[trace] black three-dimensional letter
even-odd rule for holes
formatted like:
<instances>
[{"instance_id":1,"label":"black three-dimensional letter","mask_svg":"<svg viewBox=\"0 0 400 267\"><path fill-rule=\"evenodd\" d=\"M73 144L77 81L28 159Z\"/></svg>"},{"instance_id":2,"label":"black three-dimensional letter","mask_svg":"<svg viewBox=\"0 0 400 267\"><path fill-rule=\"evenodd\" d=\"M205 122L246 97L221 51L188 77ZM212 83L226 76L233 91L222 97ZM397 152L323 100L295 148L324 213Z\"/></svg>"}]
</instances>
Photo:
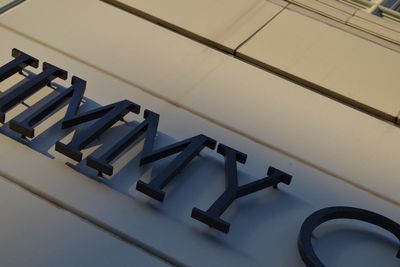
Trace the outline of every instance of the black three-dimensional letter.
<instances>
[{"instance_id":1,"label":"black three-dimensional letter","mask_svg":"<svg viewBox=\"0 0 400 267\"><path fill-rule=\"evenodd\" d=\"M48 84L57 77L65 80L67 77L67 72L57 67L45 62L43 65L43 71L37 75L23 83L14 89L8 90L0 96L0 122L4 123L5 119L5 114L10 110L19 104L39 90Z\"/></svg>"},{"instance_id":2,"label":"black three-dimensional letter","mask_svg":"<svg viewBox=\"0 0 400 267\"><path fill-rule=\"evenodd\" d=\"M24 53L19 50L14 48L12 51L12 55L15 59L6 64L1 67L0 68L0 82L1 82L10 77L18 72L21 72L27 65L31 66L35 68L37 68L39 63L37 59L29 55Z\"/></svg>"},{"instance_id":3,"label":"black three-dimensional letter","mask_svg":"<svg viewBox=\"0 0 400 267\"><path fill-rule=\"evenodd\" d=\"M68 101L69 101L69 105L64 117L63 121L71 118L77 114L85 91L86 85L86 81L83 80L73 75L72 80L72 86L62 92L41 106L39 109L32 111L28 109L10 121L10 129L20 133L25 136L32 138L34 137L34 127L38 124L55 110L60 107ZM25 112L28 112L29 116L25 116Z\"/></svg>"},{"instance_id":4,"label":"black three-dimensional letter","mask_svg":"<svg viewBox=\"0 0 400 267\"><path fill-rule=\"evenodd\" d=\"M205 147L212 149L215 149L216 141L204 135L198 135L191 138L176 143L154 151L152 151L152 147L149 146L144 148L142 152L141 165L144 165L161 159L180 152L165 169L148 184L140 180L137 182L136 189L141 192L159 201L163 201L165 196L165 192L161 190L188 164L189 164L198 153Z\"/></svg>"},{"instance_id":5,"label":"black three-dimensional letter","mask_svg":"<svg viewBox=\"0 0 400 267\"><path fill-rule=\"evenodd\" d=\"M109 149L100 156L96 157L92 155L88 156L87 161L87 165L99 171L108 175L113 175L113 166L109 163L115 158L131 144L135 142L141 136L145 133L145 141L143 150L142 155L147 151L151 151L154 145L155 138L157 133L157 129L159 120L159 115L149 110L144 110L144 116L145 120L135 127L129 132L120 140ZM92 153L95 154L96 152Z\"/></svg>"},{"instance_id":6,"label":"black three-dimensional letter","mask_svg":"<svg viewBox=\"0 0 400 267\"><path fill-rule=\"evenodd\" d=\"M191 217L204 223L216 229L225 233L229 233L230 224L220 218L220 217L228 207L232 204L235 199L245 196L271 186L276 188L279 183L284 183L288 185L290 184L292 176L272 167L268 168L268 177L240 186L238 185L237 168L237 161L244 164L246 161L247 155L222 144L218 144L217 152L225 157L226 190L212 205L207 211L203 211L197 208L193 208Z\"/></svg>"},{"instance_id":7,"label":"black three-dimensional letter","mask_svg":"<svg viewBox=\"0 0 400 267\"><path fill-rule=\"evenodd\" d=\"M55 150L79 162L82 160L82 154L80 151L89 145L93 141L108 129L119 120L120 120L129 112L139 113L140 109L140 106L128 100L124 100L80 114L62 122L62 127L63 129L78 125L92 120L99 119L90 126L81 131L77 131L74 135L72 140L68 144L64 144L59 141L56 143Z\"/></svg>"}]
</instances>

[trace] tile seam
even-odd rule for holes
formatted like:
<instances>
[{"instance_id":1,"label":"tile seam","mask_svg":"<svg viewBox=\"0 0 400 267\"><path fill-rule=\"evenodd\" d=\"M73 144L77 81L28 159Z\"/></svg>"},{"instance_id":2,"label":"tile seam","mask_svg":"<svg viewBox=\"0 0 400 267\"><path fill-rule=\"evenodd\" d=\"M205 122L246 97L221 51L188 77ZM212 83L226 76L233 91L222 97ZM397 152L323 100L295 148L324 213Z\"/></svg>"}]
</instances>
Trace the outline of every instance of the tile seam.
<instances>
[{"instance_id":1,"label":"tile seam","mask_svg":"<svg viewBox=\"0 0 400 267\"><path fill-rule=\"evenodd\" d=\"M286 7L282 7L282 9L278 12L265 23L258 29L247 38L234 49L233 54L236 55L237 51L251 39L258 33L263 29L273 20L285 10L287 10L286 9L288 5L284 6Z\"/></svg>"}]
</instances>

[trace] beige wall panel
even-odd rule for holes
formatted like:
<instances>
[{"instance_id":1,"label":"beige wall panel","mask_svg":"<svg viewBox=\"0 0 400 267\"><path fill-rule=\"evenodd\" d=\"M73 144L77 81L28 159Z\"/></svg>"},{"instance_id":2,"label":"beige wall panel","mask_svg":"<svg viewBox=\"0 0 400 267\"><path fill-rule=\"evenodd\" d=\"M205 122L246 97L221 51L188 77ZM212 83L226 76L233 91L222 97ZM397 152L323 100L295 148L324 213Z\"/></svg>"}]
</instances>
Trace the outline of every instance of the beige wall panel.
<instances>
[{"instance_id":1,"label":"beige wall panel","mask_svg":"<svg viewBox=\"0 0 400 267\"><path fill-rule=\"evenodd\" d=\"M52 266L67 267L74 266L78 267L97 266L169 266L164 263L92 225L85 222L71 214L58 208L0 177L0 212L1 216L0 227L0 265L10 267L35 267Z\"/></svg>"},{"instance_id":2,"label":"beige wall panel","mask_svg":"<svg viewBox=\"0 0 400 267\"><path fill-rule=\"evenodd\" d=\"M269 20L284 8L269 1L261 0L223 0L221 1L209 0L198 1L194 0L174 0L170 1L156 0L112 0L108 2L123 5L133 13L142 15L154 21L159 22L197 39L201 39L221 47L225 50L232 51L259 29Z\"/></svg>"},{"instance_id":3,"label":"beige wall panel","mask_svg":"<svg viewBox=\"0 0 400 267\"><path fill-rule=\"evenodd\" d=\"M328 89L332 94L352 100L382 112L394 119L400 110L399 101L400 95L397 78L400 67L400 54L358 37L289 10L285 10L240 49L239 53L256 61L260 64L268 65Z\"/></svg>"},{"instance_id":4,"label":"beige wall panel","mask_svg":"<svg viewBox=\"0 0 400 267\"><path fill-rule=\"evenodd\" d=\"M218 233L190 218L190 212L193 207L207 208L224 189L224 170L222 158L214 152L205 150L167 190L167 199L162 205L133 190L138 178L146 179L159 168L139 168L136 163L126 160L127 165L116 176L127 180L124 195L79 173L64 164L68 159L50 148L48 152L56 158L51 159L5 136L0 134L0 173L69 209L106 227L147 246L156 252L168 256L177 262L192 266L264 266L268 263L273 267L303 266L297 251L296 242L298 231L304 218L317 209L335 205L349 205L374 210L399 221L398 177L399 129L228 56L167 31L97 1L81 1L78 10L72 1L57 7L65 13L54 14L55 1L30 1L2 17L2 22L17 30L35 38L35 42L5 29L1 29L0 58L3 63L9 60L11 48L17 47L89 81L86 97L101 104L127 98L161 114L159 141L161 146L202 132L249 155L248 164L241 168L241 178L247 181L264 177L267 166L272 165L295 175L292 186L282 186L280 191L266 190L236 203L225 216L233 224L229 235ZM391 239L383 243L379 237L370 240L350 234L344 239L354 245L343 254L342 245L334 246L338 253L332 254L332 242L319 248L326 259L334 260L337 266L396 265L399 261L394 257L397 246ZM27 23L17 21L23 17L34 18ZM177 105L175 106L150 94L157 95ZM377 197L364 191L360 187L382 197ZM15 164L15 158L24 168ZM54 123L60 117L49 120ZM365 257L353 257L362 253Z\"/></svg>"},{"instance_id":5,"label":"beige wall panel","mask_svg":"<svg viewBox=\"0 0 400 267\"><path fill-rule=\"evenodd\" d=\"M248 136L256 133L264 141L258 143L187 111L198 91L198 87L181 103L188 103L183 108L171 105L147 94L137 88L34 42L5 30L1 30L0 57L3 62L9 60L11 48L17 44L19 48L56 65L66 68L73 75L78 75L88 80L87 98L102 104L127 98L161 114L160 132L158 141L160 146L200 133L206 134L249 155L248 164L240 167L241 183L264 177L269 164L295 175L292 186L282 186L280 191L266 190L239 201L223 216L233 224L229 235L219 233L190 218L192 207L207 208L224 189L224 172L223 159L213 151L204 150L200 157L184 170L179 178L167 189L167 199L162 205L133 190L137 179L146 179L160 168L140 168L132 161L113 177L127 179L124 188L130 196L122 194L81 174L64 164L68 159L50 148L48 152L56 158L51 159L5 136L0 134L0 173L17 183L30 188L37 193L76 213L126 237L146 245L156 253L167 255L176 262L192 266L263 266L267 263L274 267L303 266L297 251L296 242L298 232L303 220L316 209L336 205L349 205L374 210L399 221L398 207L349 184L294 159L260 144L277 141L273 146L292 149L284 143L295 146L290 140L296 140L301 143L302 138L308 138L301 148L307 151L297 151L302 155L334 160L342 153L350 153L356 163L355 171L360 172L362 163L357 163L358 149L343 149L346 145L328 146L335 151L325 151L323 139L334 129L334 125L324 124L327 129L318 129L321 118L309 117L302 124L297 116L314 114L312 102L325 101L318 108L322 114L336 114L330 110L340 113L335 122L344 117L357 122L358 117L351 114L360 114L367 118L365 127L378 128L363 140L361 145L378 140L376 136L392 129L388 125L350 109L341 110L343 106L227 56L221 56L225 62L220 68L211 68L207 63L202 66L210 71L206 79L198 85L208 97L198 96L204 106L193 105L193 111L219 123L227 113L231 114L225 125L231 129L239 128ZM394 255L398 245L390 238L383 242L380 235L360 235L355 230L355 235L347 234L343 239L349 247L344 247L328 237L322 232L316 233L317 240L327 241L318 248L324 260L333 261L339 266L346 264L357 266L375 265L396 266L398 262ZM369 176L359 176L363 184L378 192L385 191L391 198L396 187L395 181L384 180L389 176L380 173L378 180L375 171ZM286 102L287 98L307 101L307 108L302 114L302 106L290 109L296 102ZM366 129L357 124L353 129L355 140ZM206 63L218 52L209 49L203 54ZM347 129L339 129L337 140L344 143ZM385 147L387 153L394 155L397 148ZM376 161L378 171L384 167L382 161ZM392 143L397 137L395 133L386 141ZM388 163L397 165L397 161L388 159ZM337 253L332 254L332 247L338 248ZM312 144L310 139L317 139L317 145ZM351 225L359 230L362 224ZM354 257L364 252L366 257ZM253 80L260 87L253 88ZM332 109L323 109L332 104ZM60 117L49 119L55 122ZM148 76L157 75L158 70ZM211 95L212 89L219 91ZM337 157L329 157L330 152ZM280 91L288 95L279 95ZM313 98L307 99L309 93ZM283 136L279 142L278 135ZM256 121L262 116L262 121Z\"/></svg>"},{"instance_id":6,"label":"beige wall panel","mask_svg":"<svg viewBox=\"0 0 400 267\"><path fill-rule=\"evenodd\" d=\"M153 94L167 98L173 102L192 87L209 69L204 69L203 54L208 48L170 31L97 0L71 0L65 1L40 0L36 1L28 1L12 11L1 16L0 23L9 27L51 47L108 73L141 88L148 90ZM18 48L18 42L13 44ZM154 75L155 70L158 74Z\"/></svg>"},{"instance_id":7,"label":"beige wall panel","mask_svg":"<svg viewBox=\"0 0 400 267\"><path fill-rule=\"evenodd\" d=\"M400 204L396 188L398 173L396 157L400 147L397 128L324 97L263 71L175 34L100 2L84 1L82 9L82 15L86 12L94 20L86 23L83 16L77 16L71 23L66 19L75 13L73 5L63 4L64 18L52 19L54 28L70 27L70 34L53 32L51 27L42 20L36 19L29 23L19 23L17 18L22 15L33 16L46 5L52 5L53 1L30 1L3 17L2 21L54 45L105 71L119 77L131 85L138 85L143 90L132 90L127 84L121 83L117 87L104 76L95 76L91 79L87 94L100 97L97 102L104 104L124 98L135 99L140 96L152 100L143 91L159 96L192 112L244 135L263 144L276 149L345 180L349 181ZM57 65L62 66L85 78L89 76L88 68L77 67L73 61L60 60L59 55L48 48L36 46L22 38L4 38L1 54L3 58L9 58L10 49L15 46ZM169 107L165 102L149 101L148 107L159 113ZM137 35L127 35L123 32L110 29L126 29L124 25L131 25L133 29L137 29ZM285 43L284 51L292 49L292 58L295 54L293 47L307 48L306 44L293 46ZM333 73L338 72L350 64L329 66ZM90 31L90 27L97 24L105 28L98 31ZM374 165L365 166L364 162L369 162L374 158L381 159ZM315 66L312 71L328 74L330 72ZM349 88L354 88L356 81L352 78L348 78ZM112 20L103 23L102 14L107 14ZM118 41L119 48L111 52L110 47ZM383 174L385 183L374 178ZM328 55L325 64L335 60ZM318 59L313 55L314 66L318 64ZM297 60L302 61L303 55L296 55ZM261 112L263 123L257 123ZM52 16L52 12L48 11L44 17ZM319 51L320 58L324 58L323 51ZM328 142L334 137L338 142ZM311 20L311 26L318 22ZM390 100L396 103L394 95ZM339 77L336 84L341 85ZM103 39L111 34L112 38ZM364 58L366 63L371 59ZM5 29L2 34L7 36ZM355 55L359 55L355 48ZM361 78L360 83L365 84Z\"/></svg>"}]
</instances>

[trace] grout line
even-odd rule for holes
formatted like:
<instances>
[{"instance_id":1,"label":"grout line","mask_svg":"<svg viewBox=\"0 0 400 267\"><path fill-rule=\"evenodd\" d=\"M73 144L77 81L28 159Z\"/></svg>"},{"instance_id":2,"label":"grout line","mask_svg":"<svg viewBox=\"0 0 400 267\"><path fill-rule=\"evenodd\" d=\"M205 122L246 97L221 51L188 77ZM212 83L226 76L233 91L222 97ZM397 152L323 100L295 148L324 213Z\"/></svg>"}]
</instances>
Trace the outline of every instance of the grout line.
<instances>
[{"instance_id":1,"label":"grout line","mask_svg":"<svg viewBox=\"0 0 400 267\"><path fill-rule=\"evenodd\" d=\"M48 48L87 66L92 68L109 76L136 88L152 96L162 100L169 104L193 114L210 122L222 128L226 129L260 145L282 154L299 162L315 169L323 173L336 178L353 186L393 204L400 206L400 201L393 200L385 195L375 192L340 175L325 168L303 159L290 152L277 147L276 146L234 127L226 124L225 123L182 104L176 101L171 100L142 86L134 83L124 78L112 73L93 64L85 61L77 57L37 39L0 23L0 26L14 33L22 36L30 40ZM236 59L241 60L253 66L260 67L260 66L239 57L235 57ZM400 125L394 124L394 121L390 121L380 118L376 118L390 123L391 125L400 127ZM366 113L365 110L359 110L355 107L345 103L341 103L361 112ZM278 72L274 73L282 78L282 75ZM341 102L337 99L332 99L337 102ZM293 78L290 82L296 82ZM332 98L326 94L325 97Z\"/></svg>"},{"instance_id":2,"label":"grout line","mask_svg":"<svg viewBox=\"0 0 400 267\"><path fill-rule=\"evenodd\" d=\"M271 18L264 24L252 34L240 44L239 45L235 50L234 48L234 55L236 55L237 51L252 38L259 32L263 29L264 29L267 24L268 24L273 20L285 10L287 10L286 9L288 5L287 5L284 7Z\"/></svg>"},{"instance_id":3,"label":"grout line","mask_svg":"<svg viewBox=\"0 0 400 267\"><path fill-rule=\"evenodd\" d=\"M306 80L298 76L292 74L268 64L246 55L239 52L237 52L235 58L253 66L269 72L273 74L300 86L332 100L339 103L358 111L395 126L396 117L367 105L345 96L339 94L327 88Z\"/></svg>"},{"instance_id":4,"label":"grout line","mask_svg":"<svg viewBox=\"0 0 400 267\"><path fill-rule=\"evenodd\" d=\"M174 259L170 256L161 252L121 231L87 214L80 211L72 206L66 204L59 200L54 198L46 193L34 188L28 184L25 183L7 174L0 170L0 175L6 180L16 185L22 189L32 194L37 197L46 201L52 205L83 220L85 222L108 233L114 237L128 244L133 246L146 253L172 266L186 267L187 265L178 261Z\"/></svg>"}]
</instances>

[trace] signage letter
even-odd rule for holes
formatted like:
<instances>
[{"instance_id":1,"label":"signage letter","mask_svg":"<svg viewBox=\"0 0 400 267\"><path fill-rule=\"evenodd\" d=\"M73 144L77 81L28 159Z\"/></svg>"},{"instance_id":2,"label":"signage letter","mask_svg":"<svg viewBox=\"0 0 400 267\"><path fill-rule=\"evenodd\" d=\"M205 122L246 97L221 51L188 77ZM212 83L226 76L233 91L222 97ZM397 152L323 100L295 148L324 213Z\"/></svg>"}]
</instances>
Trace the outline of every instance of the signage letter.
<instances>
[{"instance_id":1,"label":"signage letter","mask_svg":"<svg viewBox=\"0 0 400 267\"><path fill-rule=\"evenodd\" d=\"M27 54L26 54L19 50L14 48L13 50L12 48L12 55L15 59L6 64L1 67L0 68L0 82L1 82L10 77L18 72L22 71L27 65L31 66L35 68L37 68L39 63L37 59Z\"/></svg>"},{"instance_id":2,"label":"signage letter","mask_svg":"<svg viewBox=\"0 0 400 267\"><path fill-rule=\"evenodd\" d=\"M65 80L67 77L67 72L57 67L45 62L43 65L43 71L29 80L15 88L7 91L0 96L0 122L4 123L5 119L5 114L10 110L16 106L48 84L57 77Z\"/></svg>"},{"instance_id":3,"label":"signage letter","mask_svg":"<svg viewBox=\"0 0 400 267\"><path fill-rule=\"evenodd\" d=\"M159 119L159 114L153 112L149 110L144 110L144 117L146 119L134 128L126 135L108 150L98 157L95 157L91 155L87 157L87 165L95 169L108 175L113 175L113 166L109 163L115 158L128 146L137 140L141 136L145 133L145 141L143 150L142 154L152 150L157 132L157 130Z\"/></svg>"},{"instance_id":4,"label":"signage letter","mask_svg":"<svg viewBox=\"0 0 400 267\"><path fill-rule=\"evenodd\" d=\"M310 215L303 223L298 238L298 248L302 259L307 267L323 267L325 266L319 259L314 251L311 241L312 232L320 225L328 221L336 219L352 219L366 222L380 227L390 232L400 240L400 225L388 218L374 212L358 208L348 207L329 207L317 211ZM395 257L400 258L400 249Z\"/></svg>"},{"instance_id":5,"label":"signage letter","mask_svg":"<svg viewBox=\"0 0 400 267\"><path fill-rule=\"evenodd\" d=\"M25 136L32 138L34 137L34 127L40 123L44 119L53 111L60 107L68 101L69 105L64 117L63 120L67 120L71 118L78 113L79 108L85 91L86 85L86 81L83 80L73 75L72 80L72 86L62 92L41 106L39 109L32 111L28 109L10 121L10 129L20 133ZM24 116L25 112L29 112L29 116ZM19 119L22 117L24 119Z\"/></svg>"},{"instance_id":6,"label":"signage letter","mask_svg":"<svg viewBox=\"0 0 400 267\"><path fill-rule=\"evenodd\" d=\"M244 164L247 158L247 155L222 144L218 144L217 152L225 157L226 190L212 205L207 211L203 211L197 208L193 208L191 217L204 223L216 229L225 233L229 233L230 224L220 218L220 217L228 207L232 204L235 199L239 198L272 186L276 188L279 183L284 183L288 185L290 184L292 176L272 167L268 168L268 177L240 186L238 185L237 168L237 162Z\"/></svg>"},{"instance_id":7,"label":"signage letter","mask_svg":"<svg viewBox=\"0 0 400 267\"><path fill-rule=\"evenodd\" d=\"M205 147L212 149L215 149L216 141L204 135L198 135L191 138L176 143L154 151L151 151L152 147L148 146L143 149L140 164L144 165L161 159L180 152L164 170L148 184L140 180L137 182L136 189L141 192L161 202L164 200L165 194L162 190L185 166L189 164L192 159Z\"/></svg>"},{"instance_id":8,"label":"signage letter","mask_svg":"<svg viewBox=\"0 0 400 267\"><path fill-rule=\"evenodd\" d=\"M78 162L82 160L82 154L80 151L90 144L94 140L108 129L119 120L120 120L129 112L139 113L140 109L140 106L128 100L124 100L80 114L62 122L62 127L63 129L78 125L92 120L99 119L90 126L81 131L77 131L74 135L72 140L68 144L64 144L59 141L56 143L55 150Z\"/></svg>"}]
</instances>

